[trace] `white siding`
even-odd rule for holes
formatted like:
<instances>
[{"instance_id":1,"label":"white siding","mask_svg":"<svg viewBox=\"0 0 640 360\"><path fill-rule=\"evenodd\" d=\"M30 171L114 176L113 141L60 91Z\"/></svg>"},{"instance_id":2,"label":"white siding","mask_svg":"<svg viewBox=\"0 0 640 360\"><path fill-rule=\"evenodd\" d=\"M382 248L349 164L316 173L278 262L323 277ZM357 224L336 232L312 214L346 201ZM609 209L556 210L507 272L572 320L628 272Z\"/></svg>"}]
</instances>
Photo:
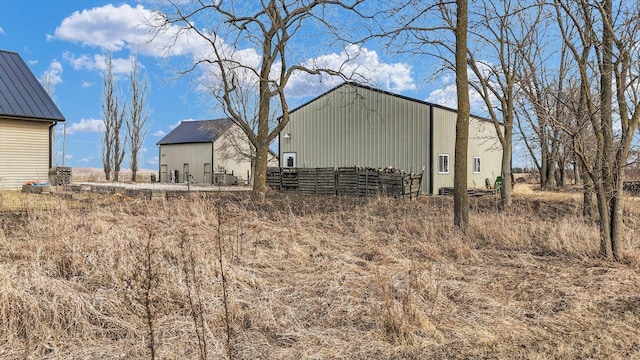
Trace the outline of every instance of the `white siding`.
<instances>
[{"instance_id":1,"label":"white siding","mask_svg":"<svg viewBox=\"0 0 640 360\"><path fill-rule=\"evenodd\" d=\"M250 152L250 146L248 138L238 126L233 126L214 142L214 170L217 171L221 168L225 169L227 173L231 173L238 178L238 183L243 184L248 183L250 179L251 164L250 160L247 156Z\"/></svg>"},{"instance_id":2,"label":"white siding","mask_svg":"<svg viewBox=\"0 0 640 360\"><path fill-rule=\"evenodd\" d=\"M0 119L0 188L20 188L26 181L48 181L49 163L49 122L10 120Z\"/></svg>"}]
</instances>

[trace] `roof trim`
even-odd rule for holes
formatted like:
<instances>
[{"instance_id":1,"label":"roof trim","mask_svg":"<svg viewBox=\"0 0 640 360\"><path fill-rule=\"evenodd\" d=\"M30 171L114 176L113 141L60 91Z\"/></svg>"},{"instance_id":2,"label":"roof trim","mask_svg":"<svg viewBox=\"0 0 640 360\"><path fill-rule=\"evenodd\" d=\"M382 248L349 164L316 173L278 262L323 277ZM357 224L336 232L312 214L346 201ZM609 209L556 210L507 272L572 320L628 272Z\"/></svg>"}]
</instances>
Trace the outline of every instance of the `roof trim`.
<instances>
[{"instance_id":1,"label":"roof trim","mask_svg":"<svg viewBox=\"0 0 640 360\"><path fill-rule=\"evenodd\" d=\"M413 98L407 96L394 93L358 83L353 81L346 81L327 91L316 97L293 109L288 112L291 114L298 110L343 87L349 85L371 91L391 96L402 99L432 107L441 109L457 113L457 110L452 108L437 104ZM478 120L494 122L490 119L472 114L469 116Z\"/></svg>"},{"instance_id":2,"label":"roof trim","mask_svg":"<svg viewBox=\"0 0 640 360\"><path fill-rule=\"evenodd\" d=\"M170 145L185 144L208 143L213 143L234 124L230 118L221 118L220 119L204 120L189 120L181 121L180 124L158 141L155 145ZM208 124L221 124L219 128L210 127L205 126Z\"/></svg>"},{"instance_id":3,"label":"roof trim","mask_svg":"<svg viewBox=\"0 0 640 360\"><path fill-rule=\"evenodd\" d=\"M23 59L17 52L0 50L0 116L11 118L15 120L64 122L65 118L55 103Z\"/></svg>"}]
</instances>

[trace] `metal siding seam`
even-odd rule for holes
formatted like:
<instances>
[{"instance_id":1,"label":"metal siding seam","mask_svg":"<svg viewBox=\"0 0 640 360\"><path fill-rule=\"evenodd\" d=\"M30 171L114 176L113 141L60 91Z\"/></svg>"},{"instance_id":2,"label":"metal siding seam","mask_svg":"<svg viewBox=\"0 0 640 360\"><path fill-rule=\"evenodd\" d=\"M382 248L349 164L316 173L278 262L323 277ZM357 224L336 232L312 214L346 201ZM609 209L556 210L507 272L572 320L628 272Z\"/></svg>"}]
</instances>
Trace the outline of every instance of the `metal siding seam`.
<instances>
[{"instance_id":1,"label":"metal siding seam","mask_svg":"<svg viewBox=\"0 0 640 360\"><path fill-rule=\"evenodd\" d=\"M434 143L433 145L434 133L433 129L434 123L433 117L434 115L433 106L429 105L429 122L428 137L429 145L428 143L429 151L428 157L429 161L428 163L429 169L429 194L432 195L434 194L433 188L434 176L434 170L433 161L434 163L433 153Z\"/></svg>"}]
</instances>

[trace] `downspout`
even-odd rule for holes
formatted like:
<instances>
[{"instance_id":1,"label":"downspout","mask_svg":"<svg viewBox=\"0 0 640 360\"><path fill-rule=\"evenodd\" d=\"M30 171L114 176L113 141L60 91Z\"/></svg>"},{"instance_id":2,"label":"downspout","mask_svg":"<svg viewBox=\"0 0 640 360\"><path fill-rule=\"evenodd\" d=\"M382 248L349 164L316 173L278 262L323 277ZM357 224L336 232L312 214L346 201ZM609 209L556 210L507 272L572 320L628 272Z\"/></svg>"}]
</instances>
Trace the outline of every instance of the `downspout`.
<instances>
[{"instance_id":1,"label":"downspout","mask_svg":"<svg viewBox=\"0 0 640 360\"><path fill-rule=\"evenodd\" d=\"M157 145L158 147L158 160L159 158L158 165L158 180L161 184L164 181L166 180L162 178L162 173L161 169L162 165L161 146L162 145Z\"/></svg>"},{"instance_id":2,"label":"downspout","mask_svg":"<svg viewBox=\"0 0 640 360\"><path fill-rule=\"evenodd\" d=\"M213 144L214 144L215 140L211 142L211 167L209 170L209 185L213 185L213 169L215 169L213 166L214 155L214 151L215 147Z\"/></svg>"},{"instance_id":3,"label":"downspout","mask_svg":"<svg viewBox=\"0 0 640 360\"><path fill-rule=\"evenodd\" d=\"M434 123L433 117L434 115L433 106L429 104L429 133L428 137L429 145L429 182L428 186L429 196L434 194L433 190L434 184L434 165L433 167L434 159L433 155L434 143L434 133L433 129Z\"/></svg>"},{"instance_id":4,"label":"downspout","mask_svg":"<svg viewBox=\"0 0 640 360\"><path fill-rule=\"evenodd\" d=\"M281 133L283 132L279 132L278 135L278 167L281 168L282 166L281 161L282 157L282 153L281 148L282 150L281 139Z\"/></svg>"},{"instance_id":5,"label":"downspout","mask_svg":"<svg viewBox=\"0 0 640 360\"><path fill-rule=\"evenodd\" d=\"M49 168L50 170L53 166L54 148L54 134L53 127L57 126L57 121L53 121L49 126L49 139L50 137L49 146Z\"/></svg>"}]
</instances>

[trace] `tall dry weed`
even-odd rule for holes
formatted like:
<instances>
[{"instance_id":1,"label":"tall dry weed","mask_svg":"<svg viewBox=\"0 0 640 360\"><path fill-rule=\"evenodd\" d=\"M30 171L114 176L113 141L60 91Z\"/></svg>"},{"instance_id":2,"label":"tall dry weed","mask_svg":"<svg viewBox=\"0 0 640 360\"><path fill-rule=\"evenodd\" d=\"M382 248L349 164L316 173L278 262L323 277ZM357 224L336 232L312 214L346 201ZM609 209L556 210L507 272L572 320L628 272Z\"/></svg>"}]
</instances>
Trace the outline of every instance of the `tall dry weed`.
<instances>
[{"instance_id":1,"label":"tall dry weed","mask_svg":"<svg viewBox=\"0 0 640 360\"><path fill-rule=\"evenodd\" d=\"M514 197L514 208L508 212L497 212L496 197L473 198L470 231L460 235L452 226L451 198L423 197L413 201L379 198L320 197L274 194L261 202L240 194L197 195L152 202L112 194L70 199L58 197L53 207L0 215L0 338L0 358L134 358L149 358L152 348L156 358L194 358L283 359L304 358L367 359L481 357L566 357L601 358L612 352L639 355L631 339L637 339L640 317L637 311L638 264L637 221L640 209L632 198L625 208L625 228L628 235L624 255L628 263L612 264L598 259L597 225L580 217L579 197L533 192ZM603 331L616 336L601 337Z\"/></svg>"}]
</instances>

